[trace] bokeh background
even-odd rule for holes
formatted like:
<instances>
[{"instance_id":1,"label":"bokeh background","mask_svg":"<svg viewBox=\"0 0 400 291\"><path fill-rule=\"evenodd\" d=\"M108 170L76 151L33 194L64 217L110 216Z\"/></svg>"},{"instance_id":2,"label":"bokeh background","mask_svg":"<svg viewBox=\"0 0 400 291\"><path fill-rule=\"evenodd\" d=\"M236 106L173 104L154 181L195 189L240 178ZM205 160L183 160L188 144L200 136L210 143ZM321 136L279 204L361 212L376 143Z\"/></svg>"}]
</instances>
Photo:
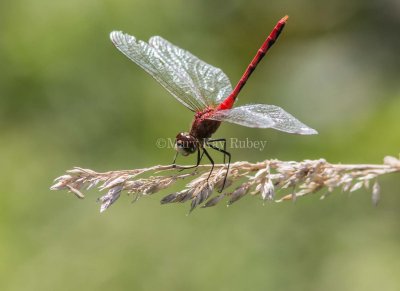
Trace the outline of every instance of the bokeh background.
<instances>
[{"instance_id":1,"label":"bokeh background","mask_svg":"<svg viewBox=\"0 0 400 291\"><path fill-rule=\"evenodd\" d=\"M66 192L50 192L49 187L53 179L75 165L102 171L116 169L137 168L170 163L175 153L170 149L157 149L156 138L173 138L177 132L188 129L193 114L177 102L147 74L117 51L109 40L108 33L118 28L142 39L160 35L223 70L235 84L258 48L278 20L287 13L290 17L283 34L258 68L240 95L239 103L265 103L279 105L321 133L317 136L295 136L269 130L251 129L229 124L222 125L217 136L269 141L265 150L231 149L233 160L259 161L268 158L295 160L324 158L335 163L381 163L385 155L398 156L400 148L400 5L398 0L274 1L243 0L227 1L143 1L86 1L18 0L0 2L0 259L0 290L354 290L400 290L400 183L397 174L381 178L382 199L378 207L372 207L369 192L362 189L350 195L337 192L321 202L318 195L283 204L263 203L259 198L247 197L227 209L223 203L214 208L200 209L186 217L189 205L159 206L159 200L172 189L132 204L125 195L105 213L99 215L98 193L92 190L82 202Z\"/></svg>"}]
</instances>

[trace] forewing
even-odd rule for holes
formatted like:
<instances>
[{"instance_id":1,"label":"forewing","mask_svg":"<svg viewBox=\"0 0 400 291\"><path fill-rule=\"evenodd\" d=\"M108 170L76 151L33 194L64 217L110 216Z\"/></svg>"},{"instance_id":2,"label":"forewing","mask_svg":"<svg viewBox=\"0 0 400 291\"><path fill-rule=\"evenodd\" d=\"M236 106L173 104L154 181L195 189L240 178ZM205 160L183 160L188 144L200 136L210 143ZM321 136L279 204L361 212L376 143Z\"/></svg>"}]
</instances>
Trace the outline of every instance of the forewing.
<instances>
[{"instance_id":1,"label":"forewing","mask_svg":"<svg viewBox=\"0 0 400 291\"><path fill-rule=\"evenodd\" d=\"M176 46L159 36L155 36L149 39L149 45L155 48L160 55L162 55L164 60L167 60L170 66L177 69L184 69L187 74L189 75L195 86L200 92L204 102L208 105L216 105L222 102L232 91L232 87L229 79L222 70L204 62L189 52Z\"/></svg>"},{"instance_id":2,"label":"forewing","mask_svg":"<svg viewBox=\"0 0 400 291\"><path fill-rule=\"evenodd\" d=\"M244 126L258 128L272 128L286 132L306 135L313 134L317 134L317 131L307 126L278 106L259 104L252 105L249 105L238 107L232 109L216 111L209 119L234 123Z\"/></svg>"},{"instance_id":3,"label":"forewing","mask_svg":"<svg viewBox=\"0 0 400 291\"><path fill-rule=\"evenodd\" d=\"M191 77L183 67L175 65L169 60L167 55L162 53L160 50L134 37L119 31L113 31L110 35L110 39L119 50L153 77L180 102L191 110L194 111L200 111L208 105L205 103L197 84L193 81Z\"/></svg>"}]
</instances>

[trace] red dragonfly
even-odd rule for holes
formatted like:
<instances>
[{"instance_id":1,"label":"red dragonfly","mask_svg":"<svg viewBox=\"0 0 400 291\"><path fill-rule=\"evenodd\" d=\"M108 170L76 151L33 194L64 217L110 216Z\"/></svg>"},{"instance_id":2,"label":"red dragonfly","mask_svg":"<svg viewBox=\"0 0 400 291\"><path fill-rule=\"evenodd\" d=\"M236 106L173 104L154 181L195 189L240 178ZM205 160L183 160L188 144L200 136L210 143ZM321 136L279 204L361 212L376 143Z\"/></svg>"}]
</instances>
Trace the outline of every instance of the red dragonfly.
<instances>
[{"instance_id":1,"label":"red dragonfly","mask_svg":"<svg viewBox=\"0 0 400 291\"><path fill-rule=\"evenodd\" d=\"M174 45L159 36L151 37L148 43L138 40L134 37L119 31L113 31L110 35L111 40L121 52L147 72L181 103L195 113L194 119L189 132L181 132L176 136L175 147L177 152L173 162L174 166L178 154L185 156L197 152L197 164L192 167L197 167L205 153L212 165L210 176L214 166L214 162L205 147L209 147L223 153L224 159L228 156L228 164L226 174L221 191L224 187L232 155L226 149L226 139L211 139L212 134L216 132L222 121L234 123L244 126L258 128L273 128L284 132L307 135L312 134L317 134L317 131L307 126L279 107L274 105L254 104L232 108L239 93L258 64L277 39L286 24L288 17L287 15L280 20L262 45L233 90L229 80L222 70L206 63L189 52ZM223 142L223 149L215 146L215 142Z\"/></svg>"}]
</instances>

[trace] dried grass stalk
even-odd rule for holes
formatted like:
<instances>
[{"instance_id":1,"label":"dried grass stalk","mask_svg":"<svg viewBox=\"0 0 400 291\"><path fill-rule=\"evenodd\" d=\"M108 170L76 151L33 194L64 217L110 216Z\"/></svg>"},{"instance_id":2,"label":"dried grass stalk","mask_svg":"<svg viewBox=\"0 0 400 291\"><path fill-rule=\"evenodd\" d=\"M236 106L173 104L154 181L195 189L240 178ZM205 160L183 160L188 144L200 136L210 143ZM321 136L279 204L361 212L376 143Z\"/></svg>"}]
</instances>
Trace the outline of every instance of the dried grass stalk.
<instances>
[{"instance_id":1,"label":"dried grass stalk","mask_svg":"<svg viewBox=\"0 0 400 291\"><path fill-rule=\"evenodd\" d=\"M372 192L372 201L375 206L379 202L380 192L380 187L377 180L379 176L400 171L400 160L394 157L387 156L382 165L366 164L355 164L351 165L339 164L330 164L325 159L313 160L305 160L301 162L290 161L268 160L256 163L251 163L243 161L231 164L227 182L221 194L213 195L216 190L220 190L227 169L225 164L216 165L210 177L208 178L211 165L200 165L197 170L187 173L180 171L182 167L169 165L165 166L160 165L148 168L129 170L112 171L99 173L92 170L75 167L64 175L56 178L50 190L66 190L74 194L79 198L84 198L82 191L94 187L108 192L97 200L101 203L100 212L106 211L118 198L123 191L132 196L134 202L143 196L149 196L171 186L179 179L192 179L183 190L168 195L161 199L162 204L191 201L190 212L200 205L203 209L214 206L227 197L229 206L247 195L259 196L264 200L279 202L295 199L325 189L322 199L334 190L338 188L345 192L353 192L362 188L368 189L371 181L373 181ZM143 174L150 174L155 175L145 178L139 178ZM278 191L286 193L276 197ZM229 191L233 183L236 187ZM288 189L286 192L281 189Z\"/></svg>"}]
</instances>

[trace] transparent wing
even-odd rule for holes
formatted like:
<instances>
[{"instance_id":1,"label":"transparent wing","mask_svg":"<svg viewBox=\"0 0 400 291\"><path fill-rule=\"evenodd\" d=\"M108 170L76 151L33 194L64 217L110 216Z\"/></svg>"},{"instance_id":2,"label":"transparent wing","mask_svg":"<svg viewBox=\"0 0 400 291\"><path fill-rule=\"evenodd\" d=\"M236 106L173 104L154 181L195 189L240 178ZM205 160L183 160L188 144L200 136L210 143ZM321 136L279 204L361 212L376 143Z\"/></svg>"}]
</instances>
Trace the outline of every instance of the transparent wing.
<instances>
[{"instance_id":1,"label":"transparent wing","mask_svg":"<svg viewBox=\"0 0 400 291\"><path fill-rule=\"evenodd\" d=\"M205 90L201 87L202 83L196 79L194 81L192 76L196 76L193 72L197 70L191 67L192 63L188 61L179 61L180 55L168 54L167 52L174 48L187 60L186 54L190 54L176 47L164 40L160 38L163 42L168 43L168 46L162 45L161 41L156 45L151 45L139 40L132 36L116 31L110 33L110 37L115 46L124 54L148 73L155 79L180 102L192 111L200 111L210 104L208 98L202 94L210 89ZM157 43L158 37L154 37L154 43ZM216 69L209 65L207 66Z\"/></svg>"},{"instance_id":2,"label":"transparent wing","mask_svg":"<svg viewBox=\"0 0 400 291\"><path fill-rule=\"evenodd\" d=\"M159 36L150 37L149 43L152 47L156 48L158 53L163 56L163 59L167 61L170 66L178 70L183 69L188 74L202 97L204 102L208 105L216 105L222 102L232 91L232 87L229 79L222 70L204 62L189 52L176 46Z\"/></svg>"},{"instance_id":3,"label":"transparent wing","mask_svg":"<svg viewBox=\"0 0 400 291\"><path fill-rule=\"evenodd\" d=\"M259 104L254 104L234 108L232 109L216 111L213 115L208 118L209 119L221 121L225 121L238 124L243 126L259 128L272 128L286 132L306 135L313 134L317 134L317 131L307 126L278 106Z\"/></svg>"}]
</instances>

